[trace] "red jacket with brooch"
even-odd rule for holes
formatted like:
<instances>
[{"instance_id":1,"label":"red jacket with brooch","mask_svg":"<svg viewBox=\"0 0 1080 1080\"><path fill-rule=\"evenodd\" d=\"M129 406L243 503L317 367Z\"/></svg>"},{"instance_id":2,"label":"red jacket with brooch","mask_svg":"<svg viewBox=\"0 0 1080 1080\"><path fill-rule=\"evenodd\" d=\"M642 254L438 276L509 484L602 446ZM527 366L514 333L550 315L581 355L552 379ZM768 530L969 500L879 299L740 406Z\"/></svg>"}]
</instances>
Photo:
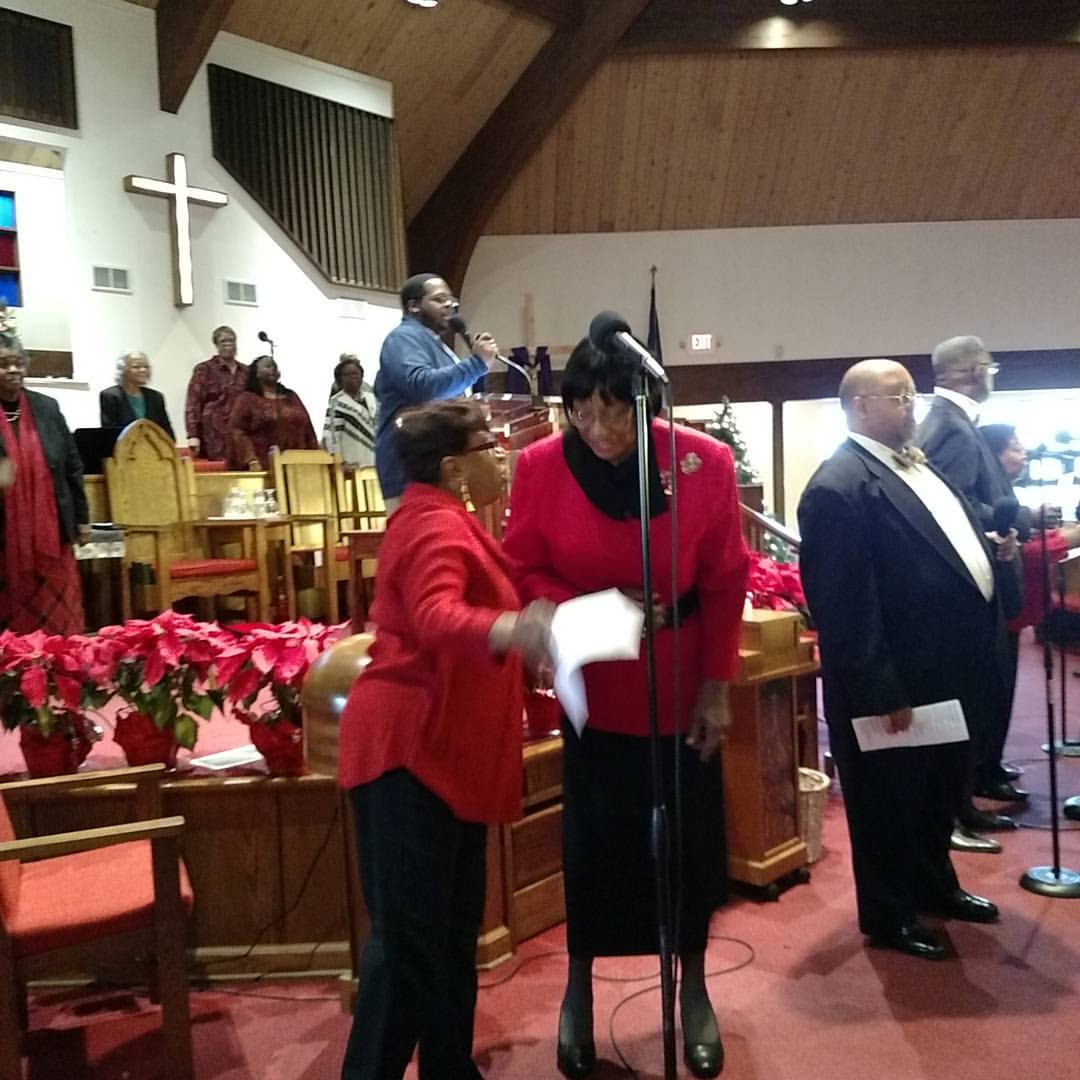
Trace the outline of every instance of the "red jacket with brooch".
<instances>
[{"instance_id":1,"label":"red jacket with brooch","mask_svg":"<svg viewBox=\"0 0 1080 1080\"><path fill-rule=\"evenodd\" d=\"M458 819L473 822L507 822L521 816L523 677L519 656L495 657L488 648L488 635L498 614L521 606L497 544L456 499L436 487L412 483L405 491L399 508L390 518L380 550L372 617L377 627L369 665L354 683L341 718L339 782L345 789L371 781L389 771L403 767L447 804Z\"/></svg>"},{"instance_id":2,"label":"red jacket with brooch","mask_svg":"<svg viewBox=\"0 0 1080 1080\"><path fill-rule=\"evenodd\" d=\"M699 590L699 610L682 622L680 648L679 727L685 731L702 679L730 680L737 672L738 642L746 589L748 558L742 537L733 459L727 446L692 429L675 425L679 504L677 579L672 581L672 534L670 509L652 518L650 526L653 586L667 606L692 588ZM588 499L566 462L561 433L526 447L517 464L512 487L510 517L502 545L523 602L543 597L557 602L612 587L641 589L640 520L609 518ZM640 659L589 664L584 671L590 726L598 730L640 736L648 734L645 663ZM676 731L673 633L668 628L657 633L656 650L660 728L666 735ZM662 477L671 473L667 422L656 419L652 424L656 459Z\"/></svg>"}]
</instances>

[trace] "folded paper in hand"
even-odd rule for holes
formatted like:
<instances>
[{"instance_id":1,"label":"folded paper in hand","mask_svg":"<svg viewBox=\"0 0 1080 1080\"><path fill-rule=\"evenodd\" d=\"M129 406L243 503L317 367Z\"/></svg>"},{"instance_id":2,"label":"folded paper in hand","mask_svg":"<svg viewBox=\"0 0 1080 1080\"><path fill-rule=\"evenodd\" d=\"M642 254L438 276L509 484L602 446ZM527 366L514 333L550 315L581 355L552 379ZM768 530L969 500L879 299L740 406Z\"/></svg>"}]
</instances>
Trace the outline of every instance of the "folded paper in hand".
<instances>
[{"instance_id":1,"label":"folded paper in hand","mask_svg":"<svg viewBox=\"0 0 1080 1080\"><path fill-rule=\"evenodd\" d=\"M962 707L957 698L916 707L912 711L912 723L904 732L892 733L888 730L886 718L879 716L868 716L853 718L852 723L861 752L892 748L926 746L967 741L969 736Z\"/></svg>"},{"instance_id":2,"label":"folded paper in hand","mask_svg":"<svg viewBox=\"0 0 1080 1080\"><path fill-rule=\"evenodd\" d=\"M575 598L558 605L552 619L551 632L555 662L554 689L567 716L579 737L589 716L582 667L587 664L607 660L636 659L639 655L644 614L641 608L616 588Z\"/></svg>"}]
</instances>

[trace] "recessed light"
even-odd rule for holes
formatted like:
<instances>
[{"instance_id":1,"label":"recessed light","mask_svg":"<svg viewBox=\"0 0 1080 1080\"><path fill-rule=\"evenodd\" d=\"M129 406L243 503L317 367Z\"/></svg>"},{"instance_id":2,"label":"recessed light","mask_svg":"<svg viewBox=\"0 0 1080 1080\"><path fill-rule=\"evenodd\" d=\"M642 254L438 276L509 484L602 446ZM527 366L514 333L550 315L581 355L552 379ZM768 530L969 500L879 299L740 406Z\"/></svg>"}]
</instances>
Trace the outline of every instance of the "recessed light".
<instances>
[{"instance_id":1,"label":"recessed light","mask_svg":"<svg viewBox=\"0 0 1080 1080\"><path fill-rule=\"evenodd\" d=\"M413 6L424 8L433 8L439 5L438 4L439 0L406 0L406 2Z\"/></svg>"}]
</instances>

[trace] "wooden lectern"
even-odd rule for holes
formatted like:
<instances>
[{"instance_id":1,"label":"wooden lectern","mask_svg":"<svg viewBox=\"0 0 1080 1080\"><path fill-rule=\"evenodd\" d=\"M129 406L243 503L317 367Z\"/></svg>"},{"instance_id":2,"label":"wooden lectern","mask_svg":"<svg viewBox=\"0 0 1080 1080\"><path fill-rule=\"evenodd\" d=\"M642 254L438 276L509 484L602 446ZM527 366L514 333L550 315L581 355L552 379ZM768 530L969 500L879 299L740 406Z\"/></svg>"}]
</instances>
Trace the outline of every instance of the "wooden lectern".
<instances>
[{"instance_id":1,"label":"wooden lectern","mask_svg":"<svg viewBox=\"0 0 1080 1080\"><path fill-rule=\"evenodd\" d=\"M798 767L811 757L816 761L816 679L818 668L811 643L801 639L801 620L795 612L753 610L744 614L740 646L740 674L730 687L732 724L723 748L722 763L724 779L729 878L764 889L770 899L779 895L781 879L807 880L807 849L801 837Z\"/></svg>"}]
</instances>

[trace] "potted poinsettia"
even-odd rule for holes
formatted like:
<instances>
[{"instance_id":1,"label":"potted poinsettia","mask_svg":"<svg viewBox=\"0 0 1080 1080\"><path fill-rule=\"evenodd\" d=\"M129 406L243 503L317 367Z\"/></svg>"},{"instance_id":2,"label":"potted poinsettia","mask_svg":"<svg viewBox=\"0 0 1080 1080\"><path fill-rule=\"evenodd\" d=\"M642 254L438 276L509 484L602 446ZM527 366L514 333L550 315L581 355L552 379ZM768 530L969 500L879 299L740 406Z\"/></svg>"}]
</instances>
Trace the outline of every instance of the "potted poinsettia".
<instances>
[{"instance_id":1,"label":"potted poinsettia","mask_svg":"<svg viewBox=\"0 0 1080 1080\"><path fill-rule=\"evenodd\" d=\"M105 704L108 694L95 686L87 671L87 654L89 639L79 636L66 637L38 631L23 635L5 629L0 635L0 714L5 729L20 732L20 744L30 775L36 777L74 773L88 754L93 742L101 738L101 729L87 713Z\"/></svg>"},{"instance_id":2,"label":"potted poinsettia","mask_svg":"<svg viewBox=\"0 0 1080 1080\"><path fill-rule=\"evenodd\" d=\"M102 628L92 643L89 673L97 684L106 687L125 704L117 716L114 735L131 765L162 763L174 767L178 748L193 749L197 738L199 721L208 720L214 709L222 704L222 698L213 681L214 666L227 638L217 624L197 622L192 617L169 610L151 620L130 620L122 625Z\"/></svg>"},{"instance_id":3,"label":"potted poinsettia","mask_svg":"<svg viewBox=\"0 0 1080 1080\"><path fill-rule=\"evenodd\" d=\"M249 725L253 743L266 760L270 773L295 776L303 771L300 692L309 668L316 658L345 632L346 625L328 626L301 619L296 622L277 624L249 624L229 626L235 636L233 642L223 650L217 661L216 676L231 712Z\"/></svg>"},{"instance_id":4,"label":"potted poinsettia","mask_svg":"<svg viewBox=\"0 0 1080 1080\"><path fill-rule=\"evenodd\" d=\"M751 604L754 608L797 611L801 616L805 624L809 626L809 612L797 565L778 562L760 552L752 551L750 555L750 564L747 588Z\"/></svg>"}]
</instances>

